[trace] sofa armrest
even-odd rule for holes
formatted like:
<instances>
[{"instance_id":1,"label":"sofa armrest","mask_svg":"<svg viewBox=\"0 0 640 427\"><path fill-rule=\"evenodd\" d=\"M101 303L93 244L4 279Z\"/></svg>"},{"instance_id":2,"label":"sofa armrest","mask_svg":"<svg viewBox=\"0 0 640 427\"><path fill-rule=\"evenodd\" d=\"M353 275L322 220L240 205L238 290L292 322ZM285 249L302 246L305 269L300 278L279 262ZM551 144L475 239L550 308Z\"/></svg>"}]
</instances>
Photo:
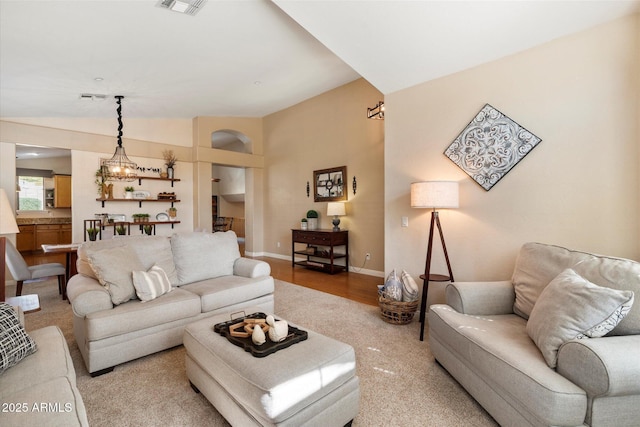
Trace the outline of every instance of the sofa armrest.
<instances>
[{"instance_id":1,"label":"sofa armrest","mask_svg":"<svg viewBox=\"0 0 640 427\"><path fill-rule=\"evenodd\" d=\"M96 279L80 274L76 274L70 278L67 284L67 295L75 315L83 317L91 313L111 309L114 307L109 293Z\"/></svg>"},{"instance_id":2,"label":"sofa armrest","mask_svg":"<svg viewBox=\"0 0 640 427\"><path fill-rule=\"evenodd\" d=\"M513 306L515 299L515 294L513 286L510 281L496 281L494 282L453 282L446 287L446 296L447 304L460 313L475 315L488 315L509 314L513 313Z\"/></svg>"},{"instance_id":3,"label":"sofa armrest","mask_svg":"<svg viewBox=\"0 0 640 427\"><path fill-rule=\"evenodd\" d=\"M558 354L557 372L586 391L589 397L635 395L640 394L640 335L626 335L589 339L571 340L560 347Z\"/></svg>"},{"instance_id":4,"label":"sofa armrest","mask_svg":"<svg viewBox=\"0 0 640 427\"><path fill-rule=\"evenodd\" d=\"M242 257L235 260L233 269L234 275L239 276L250 278L260 277L265 276L269 276L271 272L270 265L264 261L251 259Z\"/></svg>"}]
</instances>

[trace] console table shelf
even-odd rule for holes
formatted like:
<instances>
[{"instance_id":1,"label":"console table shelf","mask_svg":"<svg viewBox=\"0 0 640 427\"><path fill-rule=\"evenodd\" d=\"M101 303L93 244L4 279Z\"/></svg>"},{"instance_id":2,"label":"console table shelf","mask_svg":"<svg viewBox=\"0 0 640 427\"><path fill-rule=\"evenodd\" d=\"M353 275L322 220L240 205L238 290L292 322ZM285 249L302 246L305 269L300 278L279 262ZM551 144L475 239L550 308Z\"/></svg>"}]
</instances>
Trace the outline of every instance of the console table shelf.
<instances>
[{"instance_id":1,"label":"console table shelf","mask_svg":"<svg viewBox=\"0 0 640 427\"><path fill-rule=\"evenodd\" d=\"M308 230L292 229L292 266L300 266L333 274L343 271L349 271L349 255L348 231L344 230L337 231L329 230ZM295 244L306 244L306 248L301 250L296 250ZM306 257L306 259L301 261L296 261L296 255ZM344 259L344 265L334 263L339 259ZM336 252L334 248L344 246L344 249Z\"/></svg>"}]
</instances>

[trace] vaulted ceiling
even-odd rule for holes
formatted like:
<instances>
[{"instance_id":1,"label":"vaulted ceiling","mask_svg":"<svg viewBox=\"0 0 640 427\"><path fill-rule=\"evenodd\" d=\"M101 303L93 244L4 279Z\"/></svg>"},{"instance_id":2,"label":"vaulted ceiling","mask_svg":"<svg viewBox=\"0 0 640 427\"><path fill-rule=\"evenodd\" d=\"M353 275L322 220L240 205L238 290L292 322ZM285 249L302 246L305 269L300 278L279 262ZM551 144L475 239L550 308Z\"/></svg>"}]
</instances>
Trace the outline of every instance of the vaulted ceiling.
<instances>
[{"instance_id":1,"label":"vaulted ceiling","mask_svg":"<svg viewBox=\"0 0 640 427\"><path fill-rule=\"evenodd\" d=\"M189 118L200 116L238 116L261 117L362 77L386 94L511 54L640 11L640 1L608 0L580 1L440 1L230 0L209 0L194 17L159 8L157 0L18 0L0 0L0 117L114 117L114 95L124 95L123 110L126 117ZM82 93L106 96L81 100Z\"/></svg>"}]
</instances>

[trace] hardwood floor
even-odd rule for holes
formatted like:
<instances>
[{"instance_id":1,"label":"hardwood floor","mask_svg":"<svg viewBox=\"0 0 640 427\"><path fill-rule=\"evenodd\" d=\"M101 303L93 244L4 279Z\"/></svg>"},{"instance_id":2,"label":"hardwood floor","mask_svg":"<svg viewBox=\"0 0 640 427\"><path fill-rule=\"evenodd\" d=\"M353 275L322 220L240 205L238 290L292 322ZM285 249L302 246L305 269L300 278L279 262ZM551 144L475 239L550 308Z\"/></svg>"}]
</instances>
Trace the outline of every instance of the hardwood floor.
<instances>
[{"instance_id":1,"label":"hardwood floor","mask_svg":"<svg viewBox=\"0 0 640 427\"><path fill-rule=\"evenodd\" d=\"M255 257L270 264L272 272L274 278L335 295L370 305L378 306L377 285L383 284L383 278L351 272L332 275L299 267L292 267L291 261L265 257ZM51 262L59 262L64 264L64 254L55 255L39 253L23 254L28 265L41 264Z\"/></svg>"},{"instance_id":2,"label":"hardwood floor","mask_svg":"<svg viewBox=\"0 0 640 427\"><path fill-rule=\"evenodd\" d=\"M384 280L383 278L351 272L345 274L344 272L333 275L300 267L292 267L290 260L284 260L266 257L257 257L254 259L259 259L269 263L271 267L273 277L277 279L325 292L370 305L378 306L377 285L383 284Z\"/></svg>"}]
</instances>

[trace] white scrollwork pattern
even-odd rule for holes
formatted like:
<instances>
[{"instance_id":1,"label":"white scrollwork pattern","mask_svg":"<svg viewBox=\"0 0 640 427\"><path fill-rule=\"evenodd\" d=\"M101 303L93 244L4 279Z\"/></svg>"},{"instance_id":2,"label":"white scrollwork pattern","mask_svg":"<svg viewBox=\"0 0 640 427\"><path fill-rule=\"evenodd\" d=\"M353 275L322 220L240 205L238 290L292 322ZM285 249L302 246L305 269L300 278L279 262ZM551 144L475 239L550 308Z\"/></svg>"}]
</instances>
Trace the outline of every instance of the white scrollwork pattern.
<instances>
[{"instance_id":1,"label":"white scrollwork pattern","mask_svg":"<svg viewBox=\"0 0 640 427\"><path fill-rule=\"evenodd\" d=\"M488 104L486 104L469 124L447 148L444 154L449 158L481 186L488 191L542 140L525 129L505 115Z\"/></svg>"}]
</instances>

